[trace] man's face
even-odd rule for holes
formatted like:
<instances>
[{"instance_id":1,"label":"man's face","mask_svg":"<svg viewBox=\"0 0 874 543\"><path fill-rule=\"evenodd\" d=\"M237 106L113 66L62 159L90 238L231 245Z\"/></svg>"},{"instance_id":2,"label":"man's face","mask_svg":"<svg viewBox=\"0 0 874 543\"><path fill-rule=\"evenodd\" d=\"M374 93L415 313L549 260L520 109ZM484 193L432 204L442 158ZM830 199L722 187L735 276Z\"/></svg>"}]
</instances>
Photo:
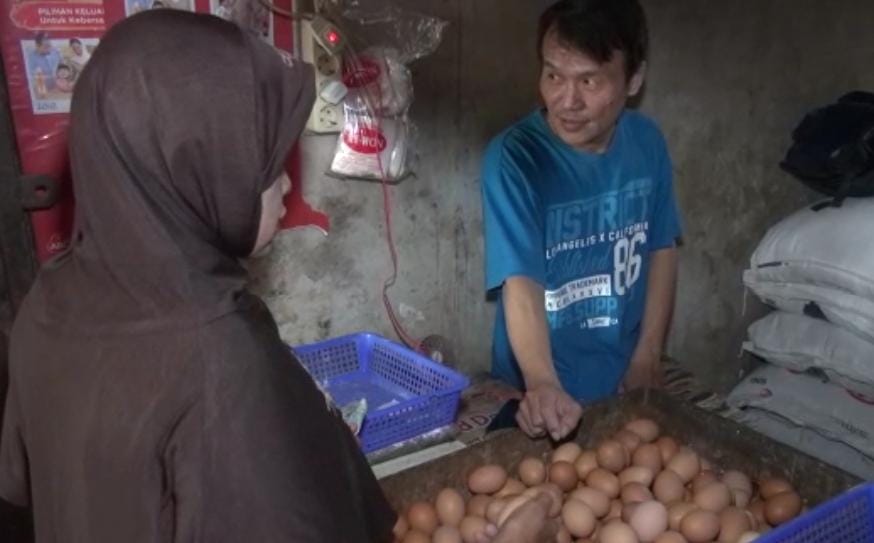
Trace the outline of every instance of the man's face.
<instances>
[{"instance_id":1,"label":"man's face","mask_svg":"<svg viewBox=\"0 0 874 543\"><path fill-rule=\"evenodd\" d=\"M51 46L49 42L46 40L39 44L36 49L39 54L44 56L50 54L51 50Z\"/></svg>"},{"instance_id":2,"label":"man's face","mask_svg":"<svg viewBox=\"0 0 874 543\"><path fill-rule=\"evenodd\" d=\"M77 55L81 55L82 53L82 46L81 44L77 42L73 42L71 46L73 51Z\"/></svg>"},{"instance_id":3,"label":"man's face","mask_svg":"<svg viewBox=\"0 0 874 543\"><path fill-rule=\"evenodd\" d=\"M602 64L597 62L587 54L561 43L555 31L549 31L545 36L542 47L543 63L540 80L540 92L547 110L547 121L554 133L567 144L579 150L598 153L604 152L610 142L618 119L629 97L637 94L643 82L644 66L628 80L625 71L625 58L621 51L615 50L610 61Z\"/></svg>"}]
</instances>

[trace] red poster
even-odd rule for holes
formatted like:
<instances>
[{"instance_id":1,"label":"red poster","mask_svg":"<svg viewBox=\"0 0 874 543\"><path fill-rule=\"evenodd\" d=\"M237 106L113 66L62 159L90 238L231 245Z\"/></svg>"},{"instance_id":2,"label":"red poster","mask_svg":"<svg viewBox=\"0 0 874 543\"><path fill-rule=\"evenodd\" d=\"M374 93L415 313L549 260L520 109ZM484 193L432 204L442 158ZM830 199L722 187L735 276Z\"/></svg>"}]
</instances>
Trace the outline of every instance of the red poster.
<instances>
[{"instance_id":1,"label":"red poster","mask_svg":"<svg viewBox=\"0 0 874 543\"><path fill-rule=\"evenodd\" d=\"M36 253L41 262L65 249L69 241L73 217L73 198L69 170L66 135L70 102L77 75L88 61L106 29L124 17L146 9L169 8L210 13L227 17L233 3L245 0L77 0L61 1L23 0L0 0L3 7L0 18L0 49L6 73L10 104L23 173L48 175L58 180L62 200L51 208L31 213ZM329 222L324 215L316 212L303 200L300 173L299 154L296 150L290 157L288 167L295 188L286 201L288 212L283 227L314 226L327 232ZM285 50L294 51L294 26L291 20L274 14L266 9L254 14L250 26L259 28L265 40ZM290 10L292 0L280 0L276 5Z\"/></svg>"}]
</instances>

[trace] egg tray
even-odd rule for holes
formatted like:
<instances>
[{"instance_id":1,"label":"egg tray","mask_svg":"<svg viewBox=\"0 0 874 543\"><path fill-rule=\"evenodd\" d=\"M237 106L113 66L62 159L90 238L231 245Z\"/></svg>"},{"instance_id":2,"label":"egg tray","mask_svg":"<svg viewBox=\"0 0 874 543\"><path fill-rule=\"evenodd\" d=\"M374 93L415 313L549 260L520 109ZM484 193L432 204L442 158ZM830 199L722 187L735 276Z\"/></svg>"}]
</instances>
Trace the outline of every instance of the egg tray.
<instances>
[{"instance_id":1,"label":"egg tray","mask_svg":"<svg viewBox=\"0 0 874 543\"><path fill-rule=\"evenodd\" d=\"M660 424L663 434L671 436L692 448L718 468L740 470L752 477L781 476L790 481L808 506L815 506L861 483L857 477L771 439L746 427L658 391L636 391L621 397L609 399L586 407L580 427L573 439L585 447L591 447L617 432L628 421L641 417L651 418ZM381 484L395 510L402 511L415 501L432 499L444 487L454 487L467 496L466 476L477 466L493 462L513 470L525 456L544 456L554 448L549 439L531 440L517 429L489 433L485 440L460 451L382 479ZM818 541L806 539L786 539L799 542Z\"/></svg>"}]
</instances>

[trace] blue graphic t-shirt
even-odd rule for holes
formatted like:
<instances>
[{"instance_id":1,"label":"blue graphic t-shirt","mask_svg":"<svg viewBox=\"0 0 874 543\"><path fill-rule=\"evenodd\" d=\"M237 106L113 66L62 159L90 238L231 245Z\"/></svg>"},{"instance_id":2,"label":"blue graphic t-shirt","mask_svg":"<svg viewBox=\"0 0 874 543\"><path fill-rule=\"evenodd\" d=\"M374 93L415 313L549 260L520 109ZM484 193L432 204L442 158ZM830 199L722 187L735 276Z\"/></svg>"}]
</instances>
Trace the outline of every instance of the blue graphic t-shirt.
<instances>
[{"instance_id":1,"label":"blue graphic t-shirt","mask_svg":"<svg viewBox=\"0 0 874 543\"><path fill-rule=\"evenodd\" d=\"M579 401L592 401L614 393L626 370L640 333L645 304L650 252L673 246L681 231L673 189L671 162L664 139L656 124L638 112L627 110L621 116L611 144L604 154L585 153L566 145L549 127L542 111L536 111L495 138L486 151L482 182L486 253L486 288L490 291L501 288L506 278L523 275L543 285L553 360L564 389ZM499 296L493 343L493 375L523 389L523 380L509 342L502 303Z\"/></svg>"}]
</instances>

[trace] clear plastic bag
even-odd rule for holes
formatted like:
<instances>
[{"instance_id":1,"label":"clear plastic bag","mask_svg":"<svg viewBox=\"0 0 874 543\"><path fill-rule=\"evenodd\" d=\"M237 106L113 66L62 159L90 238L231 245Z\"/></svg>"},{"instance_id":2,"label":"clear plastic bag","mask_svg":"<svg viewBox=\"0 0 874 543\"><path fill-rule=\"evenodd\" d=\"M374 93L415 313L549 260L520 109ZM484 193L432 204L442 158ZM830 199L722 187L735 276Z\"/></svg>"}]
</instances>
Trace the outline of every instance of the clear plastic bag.
<instances>
[{"instance_id":1,"label":"clear plastic bag","mask_svg":"<svg viewBox=\"0 0 874 543\"><path fill-rule=\"evenodd\" d=\"M343 27L351 44L367 41L368 36L372 37L371 45L359 52L348 47L343 58L343 82L348 91L344 100L344 127L339 137L329 173L339 177L397 182L411 173L411 160L414 156L413 131L408 115L413 98L412 76L407 64L431 53L440 45L446 22L434 17L399 9L388 2L372 0L333 0L328 9L343 17Z\"/></svg>"},{"instance_id":2,"label":"clear plastic bag","mask_svg":"<svg viewBox=\"0 0 874 543\"><path fill-rule=\"evenodd\" d=\"M395 49L376 46L356 55L349 55L344 59L343 82L348 90L345 102L355 109L372 109L372 114L384 117L402 116L406 114L413 100L412 75L400 58L399 52Z\"/></svg>"},{"instance_id":3,"label":"clear plastic bag","mask_svg":"<svg viewBox=\"0 0 874 543\"><path fill-rule=\"evenodd\" d=\"M213 14L234 23L254 34L270 42L272 30L271 25L272 11L267 5L259 0L214 0Z\"/></svg>"},{"instance_id":4,"label":"clear plastic bag","mask_svg":"<svg viewBox=\"0 0 874 543\"><path fill-rule=\"evenodd\" d=\"M331 173L338 176L361 179L384 180L394 182L401 180L409 173L408 158L410 151L410 132L407 119L403 117L382 119L371 115L367 110L358 109L345 105L345 123L343 131L339 137L331 167Z\"/></svg>"}]
</instances>

